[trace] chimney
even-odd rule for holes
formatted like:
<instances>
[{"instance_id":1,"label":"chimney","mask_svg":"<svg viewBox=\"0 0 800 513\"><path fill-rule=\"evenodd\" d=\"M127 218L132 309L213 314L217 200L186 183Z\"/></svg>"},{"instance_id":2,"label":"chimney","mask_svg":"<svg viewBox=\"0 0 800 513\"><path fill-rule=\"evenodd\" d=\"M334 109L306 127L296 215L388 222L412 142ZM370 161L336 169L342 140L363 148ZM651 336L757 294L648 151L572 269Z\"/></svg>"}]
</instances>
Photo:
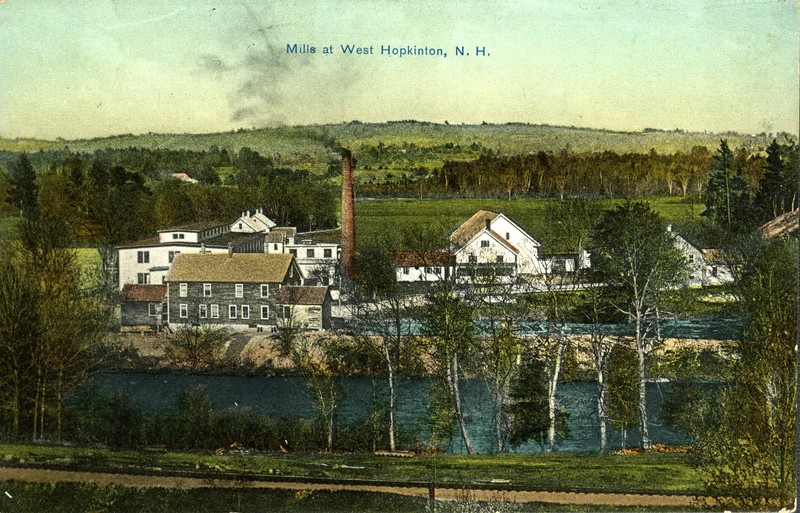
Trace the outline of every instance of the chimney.
<instances>
[{"instance_id":1,"label":"chimney","mask_svg":"<svg viewBox=\"0 0 800 513\"><path fill-rule=\"evenodd\" d=\"M355 203L354 174L351 151L342 148L343 167L342 186L342 252L341 269L343 275L349 278L353 278L355 274L356 241L355 224Z\"/></svg>"},{"instance_id":2,"label":"chimney","mask_svg":"<svg viewBox=\"0 0 800 513\"><path fill-rule=\"evenodd\" d=\"M488 217L485 221L486 230L490 230L491 228L491 221Z\"/></svg>"}]
</instances>

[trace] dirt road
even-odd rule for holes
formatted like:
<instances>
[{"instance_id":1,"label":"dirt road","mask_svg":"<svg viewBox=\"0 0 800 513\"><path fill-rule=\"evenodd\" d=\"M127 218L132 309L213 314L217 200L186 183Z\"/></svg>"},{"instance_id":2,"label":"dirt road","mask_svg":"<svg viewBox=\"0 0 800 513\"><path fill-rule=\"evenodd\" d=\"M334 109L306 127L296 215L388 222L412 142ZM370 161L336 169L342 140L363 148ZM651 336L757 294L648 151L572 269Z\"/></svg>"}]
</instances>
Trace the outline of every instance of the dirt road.
<instances>
[{"instance_id":1,"label":"dirt road","mask_svg":"<svg viewBox=\"0 0 800 513\"><path fill-rule=\"evenodd\" d=\"M429 497L429 488L422 486L395 486L360 484L339 484L257 480L212 479L190 477L163 476L41 469L0 467L0 481L17 481L37 483L71 482L138 487L158 487L187 489L196 488L230 488L346 491L386 493L422 497ZM441 488L436 487L435 494L437 499L461 499L468 498L479 501L536 502L562 504L657 507L671 507L680 508L698 504L698 499L690 496L610 493L587 493L544 491L517 491ZM699 498L702 502L711 505L710 498Z\"/></svg>"}]
</instances>

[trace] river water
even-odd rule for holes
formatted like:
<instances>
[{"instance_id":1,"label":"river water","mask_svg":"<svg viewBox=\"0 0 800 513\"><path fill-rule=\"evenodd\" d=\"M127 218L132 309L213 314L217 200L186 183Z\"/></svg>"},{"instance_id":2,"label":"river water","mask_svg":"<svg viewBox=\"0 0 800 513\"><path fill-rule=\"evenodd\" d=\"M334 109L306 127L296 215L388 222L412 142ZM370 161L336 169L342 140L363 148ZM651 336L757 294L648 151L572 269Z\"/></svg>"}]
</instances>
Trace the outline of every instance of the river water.
<instances>
[{"instance_id":1,"label":"river water","mask_svg":"<svg viewBox=\"0 0 800 513\"><path fill-rule=\"evenodd\" d=\"M174 406L184 389L191 384L204 385L216 411L234 407L247 407L258 413L273 415L293 415L311 418L314 414L314 408L301 377L166 374L134 373L100 373L93 378L89 388L112 394L128 392L147 413L163 412ZM592 382L566 382L559 385L559 398L570 415L572 437L560 443L557 450L564 452L591 452L599 450L595 394L597 385ZM492 453L496 447L493 419L493 403L486 384L479 380L467 379L461 384L468 430L475 450L480 453ZM426 378L400 378L397 387L398 423L407 431L418 429L423 440L426 436L428 393L431 381ZM375 397L386 392L385 380L364 378L343 378L344 399L338 413L340 422L354 425L364 421L368 416ZM647 389L651 439L653 443L680 444L688 441L684 435L661 422L660 415L663 400L671 385L667 383L649 383ZM609 425L609 449L621 447L621 433ZM629 429L626 446L635 446L639 443L638 429ZM535 443L529 443L512 450L519 452L540 452L540 446ZM450 451L456 453L465 452L460 437L455 436Z\"/></svg>"}]
</instances>

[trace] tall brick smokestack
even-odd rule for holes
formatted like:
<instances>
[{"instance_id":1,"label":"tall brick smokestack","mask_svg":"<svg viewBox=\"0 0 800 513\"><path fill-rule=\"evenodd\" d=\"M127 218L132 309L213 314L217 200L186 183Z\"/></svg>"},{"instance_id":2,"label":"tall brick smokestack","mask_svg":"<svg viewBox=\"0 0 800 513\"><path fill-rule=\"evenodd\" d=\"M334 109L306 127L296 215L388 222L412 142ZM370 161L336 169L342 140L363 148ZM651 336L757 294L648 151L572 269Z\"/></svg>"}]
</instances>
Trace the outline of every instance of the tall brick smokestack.
<instances>
[{"instance_id":1,"label":"tall brick smokestack","mask_svg":"<svg viewBox=\"0 0 800 513\"><path fill-rule=\"evenodd\" d=\"M351 152L345 148L341 150L343 160L342 193L342 257L341 268L343 276L353 278L355 274L356 246L355 217L355 201L354 172Z\"/></svg>"}]
</instances>

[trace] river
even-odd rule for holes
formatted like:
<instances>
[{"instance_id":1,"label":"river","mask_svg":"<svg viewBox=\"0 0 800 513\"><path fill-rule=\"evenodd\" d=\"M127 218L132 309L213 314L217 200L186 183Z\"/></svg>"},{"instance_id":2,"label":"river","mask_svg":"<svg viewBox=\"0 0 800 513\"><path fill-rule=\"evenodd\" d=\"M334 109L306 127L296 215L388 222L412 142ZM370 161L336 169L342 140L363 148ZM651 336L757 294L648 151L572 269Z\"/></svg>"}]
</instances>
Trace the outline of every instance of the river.
<instances>
[{"instance_id":1,"label":"river","mask_svg":"<svg viewBox=\"0 0 800 513\"><path fill-rule=\"evenodd\" d=\"M95 376L89 386L99 391L112 394L128 392L147 413L165 412L174 405L185 388L192 384L200 384L206 388L215 411L233 407L247 407L258 413L273 415L296 415L307 418L314 415L314 408L301 377L214 375L129 373L103 373ZM558 444L558 450L564 452L592 452L598 450L598 427L595 398L596 384L592 382L566 382L559 385L559 398L570 415L572 437ZM492 453L495 447L492 407L493 403L487 387L483 381L468 379L461 383L468 431L476 451L480 453ZM430 378L399 378L397 388L398 423L406 430L419 429L422 439L426 436L425 426ZM355 424L365 421L376 395L385 394L386 387L385 380L364 378L343 378L344 399L338 413L340 422ZM680 444L688 442L685 436L661 422L660 415L663 399L671 385L667 383L649 383L647 387L651 439L653 443ZM621 444L621 433L610 425L609 448L619 448ZM518 452L540 452L540 446L535 443L529 443L512 450ZM638 445L638 430L632 429L628 431L627 446ZM464 452L462 440L455 436L450 450L455 453Z\"/></svg>"}]
</instances>

